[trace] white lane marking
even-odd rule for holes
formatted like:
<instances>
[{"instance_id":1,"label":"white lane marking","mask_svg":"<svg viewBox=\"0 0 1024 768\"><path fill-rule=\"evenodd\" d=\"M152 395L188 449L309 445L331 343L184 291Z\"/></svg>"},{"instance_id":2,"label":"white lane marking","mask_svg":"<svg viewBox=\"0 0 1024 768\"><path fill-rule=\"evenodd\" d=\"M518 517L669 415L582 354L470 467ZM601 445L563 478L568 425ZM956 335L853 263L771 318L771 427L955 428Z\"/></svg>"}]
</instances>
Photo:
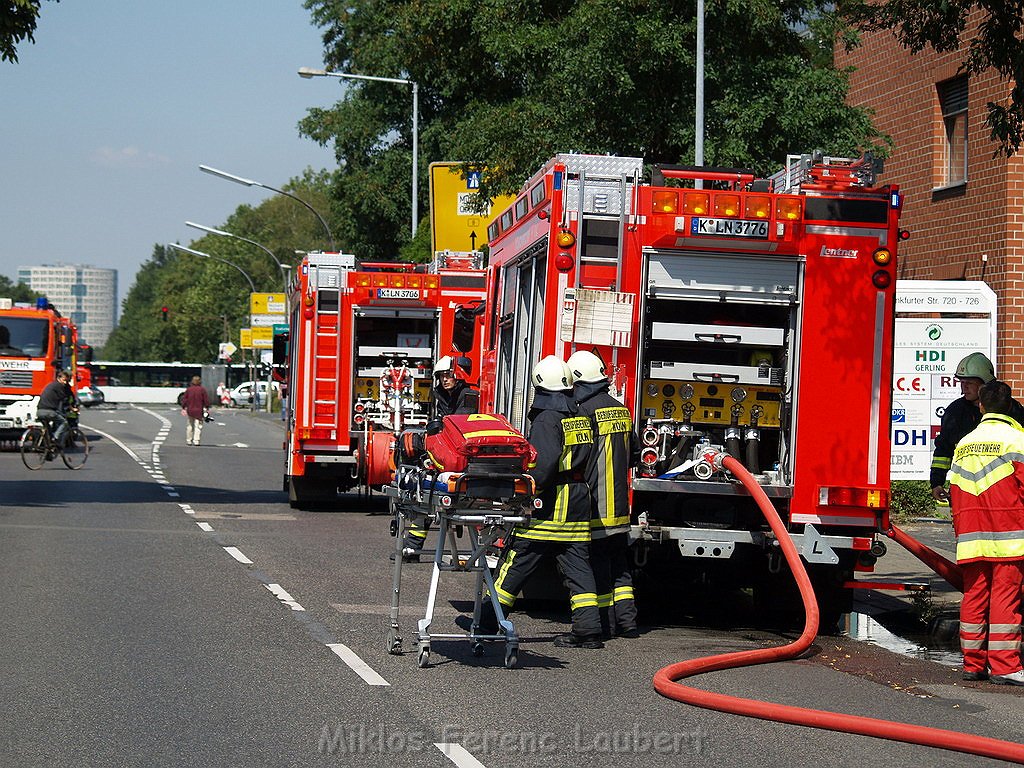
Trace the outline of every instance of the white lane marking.
<instances>
[{"instance_id":1,"label":"white lane marking","mask_svg":"<svg viewBox=\"0 0 1024 768\"><path fill-rule=\"evenodd\" d=\"M179 507L181 508L183 512L190 515L196 514L189 504L179 503Z\"/></svg>"},{"instance_id":2,"label":"white lane marking","mask_svg":"<svg viewBox=\"0 0 1024 768\"><path fill-rule=\"evenodd\" d=\"M434 746L440 750L450 761L460 768L487 768L479 761L467 750L462 745L454 743L434 743Z\"/></svg>"},{"instance_id":3,"label":"white lane marking","mask_svg":"<svg viewBox=\"0 0 1024 768\"><path fill-rule=\"evenodd\" d=\"M200 529L206 532L213 532L213 528L210 524L203 522L198 522L197 524Z\"/></svg>"},{"instance_id":4,"label":"white lane marking","mask_svg":"<svg viewBox=\"0 0 1024 768\"><path fill-rule=\"evenodd\" d=\"M273 583L263 585L283 603L295 611L304 611L305 609L285 590L278 584Z\"/></svg>"},{"instance_id":5,"label":"white lane marking","mask_svg":"<svg viewBox=\"0 0 1024 768\"><path fill-rule=\"evenodd\" d=\"M127 420L125 420L106 419L107 423L112 423L127 424Z\"/></svg>"},{"instance_id":6,"label":"white lane marking","mask_svg":"<svg viewBox=\"0 0 1024 768\"><path fill-rule=\"evenodd\" d=\"M245 448L249 447L246 443L237 442L233 444L232 443L232 447Z\"/></svg>"},{"instance_id":7,"label":"white lane marking","mask_svg":"<svg viewBox=\"0 0 1024 768\"><path fill-rule=\"evenodd\" d=\"M222 547L229 555L242 564L253 564L253 562L247 557L236 547Z\"/></svg>"},{"instance_id":8,"label":"white lane marking","mask_svg":"<svg viewBox=\"0 0 1024 768\"><path fill-rule=\"evenodd\" d=\"M141 466L146 467L144 462L135 452L119 439L103 431L91 426L82 424L82 427L100 435L116 444Z\"/></svg>"},{"instance_id":9,"label":"white lane marking","mask_svg":"<svg viewBox=\"0 0 1024 768\"><path fill-rule=\"evenodd\" d=\"M391 686L388 682L376 672L353 651L345 645L341 643L330 643L326 646L340 658L369 685L382 686Z\"/></svg>"}]
</instances>

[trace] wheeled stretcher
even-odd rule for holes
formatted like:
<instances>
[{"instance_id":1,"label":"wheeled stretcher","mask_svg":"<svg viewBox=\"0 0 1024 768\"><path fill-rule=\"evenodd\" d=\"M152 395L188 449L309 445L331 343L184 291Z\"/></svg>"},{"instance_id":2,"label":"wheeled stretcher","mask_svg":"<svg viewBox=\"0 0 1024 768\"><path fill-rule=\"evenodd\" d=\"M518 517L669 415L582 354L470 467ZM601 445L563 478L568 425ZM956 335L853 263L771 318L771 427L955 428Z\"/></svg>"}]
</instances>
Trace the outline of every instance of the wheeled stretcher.
<instances>
[{"instance_id":1,"label":"wheeled stretcher","mask_svg":"<svg viewBox=\"0 0 1024 768\"><path fill-rule=\"evenodd\" d=\"M418 665L423 668L429 664L430 644L433 639L469 639L475 655L482 655L486 640L505 641L505 666L511 668L517 665L519 640L512 622L506 618L496 596L489 558L496 558L501 541L509 536L516 525L526 522L539 501L532 477L523 470L532 461L533 451L520 435L513 452L506 443L494 443L504 447L493 452L476 453L465 460L447 461L455 470L446 470L440 466L447 458L432 448L428 435L424 456L413 457L398 455L403 459L413 459L408 463L398 463L393 482L383 490L389 497L393 515L392 532L396 539L389 629L386 638L387 652L401 655L403 646L399 617L403 560L402 552L405 530L416 521L422 525L435 524L438 532L424 616L417 624ZM472 625L469 633L430 633L442 570L476 574ZM484 599L489 599L498 621L499 634L486 634L479 632ZM460 534L468 534L468 552L465 542L460 550Z\"/></svg>"}]
</instances>

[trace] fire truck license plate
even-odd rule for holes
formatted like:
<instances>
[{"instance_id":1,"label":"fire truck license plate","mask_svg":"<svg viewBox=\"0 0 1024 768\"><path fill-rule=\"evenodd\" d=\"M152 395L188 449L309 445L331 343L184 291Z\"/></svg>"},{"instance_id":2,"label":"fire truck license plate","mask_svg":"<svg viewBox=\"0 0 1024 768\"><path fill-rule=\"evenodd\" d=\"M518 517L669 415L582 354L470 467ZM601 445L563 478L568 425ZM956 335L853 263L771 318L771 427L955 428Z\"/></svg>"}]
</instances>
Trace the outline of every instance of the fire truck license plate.
<instances>
[{"instance_id":1,"label":"fire truck license plate","mask_svg":"<svg viewBox=\"0 0 1024 768\"><path fill-rule=\"evenodd\" d=\"M762 238L768 238L768 222L757 220L752 221L731 219L694 218L691 224L691 235L722 235L739 237Z\"/></svg>"},{"instance_id":2,"label":"fire truck license plate","mask_svg":"<svg viewBox=\"0 0 1024 768\"><path fill-rule=\"evenodd\" d=\"M377 297L383 299L420 299L420 289L380 288L379 287Z\"/></svg>"}]
</instances>

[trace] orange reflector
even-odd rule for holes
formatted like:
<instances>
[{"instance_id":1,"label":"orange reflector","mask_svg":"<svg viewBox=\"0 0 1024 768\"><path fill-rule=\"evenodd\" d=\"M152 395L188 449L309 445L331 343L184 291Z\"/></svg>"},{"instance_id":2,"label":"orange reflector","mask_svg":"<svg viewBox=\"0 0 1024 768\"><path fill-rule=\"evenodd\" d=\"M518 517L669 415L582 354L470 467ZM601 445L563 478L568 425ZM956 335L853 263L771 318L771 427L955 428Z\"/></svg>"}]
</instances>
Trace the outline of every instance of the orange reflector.
<instances>
[{"instance_id":1,"label":"orange reflector","mask_svg":"<svg viewBox=\"0 0 1024 768\"><path fill-rule=\"evenodd\" d=\"M659 190L653 192L653 213L669 213L673 214L678 212L678 193L670 190Z\"/></svg>"},{"instance_id":2,"label":"orange reflector","mask_svg":"<svg viewBox=\"0 0 1024 768\"><path fill-rule=\"evenodd\" d=\"M880 509L888 506L888 491L880 489L875 489L848 487L819 487L819 506L834 506L857 507L872 509Z\"/></svg>"},{"instance_id":3,"label":"orange reflector","mask_svg":"<svg viewBox=\"0 0 1024 768\"><path fill-rule=\"evenodd\" d=\"M388 287L388 275L384 274L374 274L372 277L372 282L371 284L375 287Z\"/></svg>"},{"instance_id":4,"label":"orange reflector","mask_svg":"<svg viewBox=\"0 0 1024 768\"><path fill-rule=\"evenodd\" d=\"M714 198L715 212L716 216L734 217L739 215L740 207L740 199L738 195L728 194L716 194Z\"/></svg>"},{"instance_id":5,"label":"orange reflector","mask_svg":"<svg viewBox=\"0 0 1024 768\"><path fill-rule=\"evenodd\" d=\"M802 214L802 201L797 198L778 198L776 204L776 214L778 218L786 220L797 220L801 218Z\"/></svg>"},{"instance_id":6,"label":"orange reflector","mask_svg":"<svg viewBox=\"0 0 1024 768\"><path fill-rule=\"evenodd\" d=\"M407 286L414 288L418 288L422 287L423 279L422 275L411 275L407 277Z\"/></svg>"},{"instance_id":7,"label":"orange reflector","mask_svg":"<svg viewBox=\"0 0 1024 768\"><path fill-rule=\"evenodd\" d=\"M365 273L358 273L355 278L355 287L365 288L370 286L370 276Z\"/></svg>"},{"instance_id":8,"label":"orange reflector","mask_svg":"<svg viewBox=\"0 0 1024 768\"><path fill-rule=\"evenodd\" d=\"M397 274L399 275L392 275L389 282L392 287L406 287L406 279L405 275Z\"/></svg>"},{"instance_id":9,"label":"orange reflector","mask_svg":"<svg viewBox=\"0 0 1024 768\"><path fill-rule=\"evenodd\" d=\"M332 439L333 435L333 430L328 427L301 427L298 431L299 440L326 439Z\"/></svg>"},{"instance_id":10,"label":"orange reflector","mask_svg":"<svg viewBox=\"0 0 1024 768\"><path fill-rule=\"evenodd\" d=\"M892 261L892 253L886 248L878 248L873 254L873 259L875 263L881 266L886 266Z\"/></svg>"},{"instance_id":11,"label":"orange reflector","mask_svg":"<svg viewBox=\"0 0 1024 768\"><path fill-rule=\"evenodd\" d=\"M437 289L439 286L439 277L436 275L428 275L424 277L424 288L429 289Z\"/></svg>"},{"instance_id":12,"label":"orange reflector","mask_svg":"<svg viewBox=\"0 0 1024 768\"><path fill-rule=\"evenodd\" d=\"M684 212L691 215L703 216L708 214L709 210L709 195L705 193L691 192L684 193Z\"/></svg>"},{"instance_id":13,"label":"orange reflector","mask_svg":"<svg viewBox=\"0 0 1024 768\"><path fill-rule=\"evenodd\" d=\"M768 218L770 215L771 205L770 198L763 196L747 196L745 203L745 216L748 218Z\"/></svg>"},{"instance_id":14,"label":"orange reflector","mask_svg":"<svg viewBox=\"0 0 1024 768\"><path fill-rule=\"evenodd\" d=\"M576 239L572 232L567 230L560 230L556 236L556 242L560 248L570 248L575 244Z\"/></svg>"}]
</instances>

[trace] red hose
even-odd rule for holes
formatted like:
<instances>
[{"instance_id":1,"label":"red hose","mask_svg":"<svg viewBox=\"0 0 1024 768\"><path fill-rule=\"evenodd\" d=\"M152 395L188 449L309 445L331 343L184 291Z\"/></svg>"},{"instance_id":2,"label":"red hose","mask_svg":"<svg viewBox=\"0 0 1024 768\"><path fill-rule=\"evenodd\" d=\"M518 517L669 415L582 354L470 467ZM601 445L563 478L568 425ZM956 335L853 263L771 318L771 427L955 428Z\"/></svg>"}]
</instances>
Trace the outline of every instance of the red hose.
<instances>
[{"instance_id":1,"label":"red hose","mask_svg":"<svg viewBox=\"0 0 1024 768\"><path fill-rule=\"evenodd\" d=\"M805 627L800 637L786 646L730 653L679 662L658 670L653 679L654 686L659 693L669 698L703 708L774 721L882 738L978 755L1024 764L1024 745L958 732L741 698L697 689L680 684L679 680L702 673L795 658L808 649L817 632L819 612L811 584L799 555L778 514L752 475L737 460L717 454L705 457L718 463L737 477L755 500L778 540L799 588L806 612Z\"/></svg>"},{"instance_id":2,"label":"red hose","mask_svg":"<svg viewBox=\"0 0 1024 768\"><path fill-rule=\"evenodd\" d=\"M963 575L959 566L910 536L892 523L886 534L931 568L957 591L963 592Z\"/></svg>"}]
</instances>

